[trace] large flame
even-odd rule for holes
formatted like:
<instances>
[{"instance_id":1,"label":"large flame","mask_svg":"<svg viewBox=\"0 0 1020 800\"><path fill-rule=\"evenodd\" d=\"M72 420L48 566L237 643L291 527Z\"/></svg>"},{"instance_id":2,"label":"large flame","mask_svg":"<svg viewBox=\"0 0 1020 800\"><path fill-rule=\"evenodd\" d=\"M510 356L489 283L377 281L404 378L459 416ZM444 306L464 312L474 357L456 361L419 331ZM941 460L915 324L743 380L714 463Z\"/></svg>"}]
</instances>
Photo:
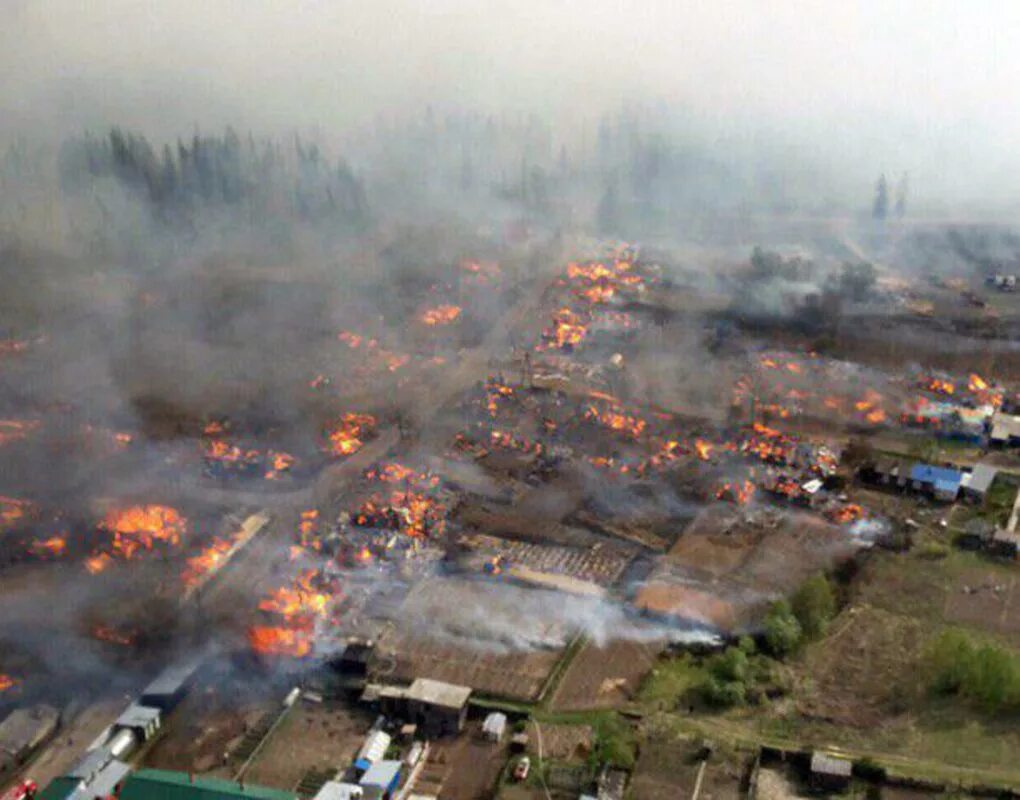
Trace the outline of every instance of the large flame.
<instances>
[{"instance_id":1,"label":"large flame","mask_svg":"<svg viewBox=\"0 0 1020 800\"><path fill-rule=\"evenodd\" d=\"M312 638L310 632L283 627L269 626L254 626L249 629L248 635L250 646L257 652L267 655L287 656L301 658L310 655L312 650Z\"/></svg>"},{"instance_id":2,"label":"large flame","mask_svg":"<svg viewBox=\"0 0 1020 800\"><path fill-rule=\"evenodd\" d=\"M188 522L174 508L163 505L151 504L111 510L102 521L101 526L113 534L110 552L112 556L127 559L134 557L140 550L152 550L155 543L159 542L178 547ZM94 571L102 571L103 565ZM87 561L86 566L92 571Z\"/></svg>"}]
</instances>

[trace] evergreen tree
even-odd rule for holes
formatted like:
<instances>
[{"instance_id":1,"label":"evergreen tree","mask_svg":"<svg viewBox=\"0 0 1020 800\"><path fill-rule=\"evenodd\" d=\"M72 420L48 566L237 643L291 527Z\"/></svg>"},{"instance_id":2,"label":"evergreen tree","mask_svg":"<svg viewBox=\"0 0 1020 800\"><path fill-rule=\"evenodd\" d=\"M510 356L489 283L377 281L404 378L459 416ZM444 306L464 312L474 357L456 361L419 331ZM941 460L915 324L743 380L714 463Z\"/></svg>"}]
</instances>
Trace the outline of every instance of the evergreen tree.
<instances>
[{"instance_id":1,"label":"evergreen tree","mask_svg":"<svg viewBox=\"0 0 1020 800\"><path fill-rule=\"evenodd\" d=\"M888 214L888 205L889 201L888 194L888 187L885 175L883 173L876 184L875 197L872 212L873 218L877 220L884 221Z\"/></svg>"}]
</instances>

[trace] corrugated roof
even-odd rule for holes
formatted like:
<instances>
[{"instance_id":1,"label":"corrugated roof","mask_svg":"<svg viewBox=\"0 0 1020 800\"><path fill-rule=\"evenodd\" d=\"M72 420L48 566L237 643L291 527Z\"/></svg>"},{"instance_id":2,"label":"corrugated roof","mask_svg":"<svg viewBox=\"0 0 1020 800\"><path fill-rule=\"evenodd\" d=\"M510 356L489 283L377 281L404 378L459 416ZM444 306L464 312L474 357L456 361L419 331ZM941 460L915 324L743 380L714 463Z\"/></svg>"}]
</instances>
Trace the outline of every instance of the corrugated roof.
<instances>
[{"instance_id":1,"label":"corrugated roof","mask_svg":"<svg viewBox=\"0 0 1020 800\"><path fill-rule=\"evenodd\" d=\"M951 484L958 488L962 479L962 471L951 468L918 463L911 468L910 475L911 480L927 483L940 483L944 485Z\"/></svg>"},{"instance_id":2,"label":"corrugated roof","mask_svg":"<svg viewBox=\"0 0 1020 800\"><path fill-rule=\"evenodd\" d=\"M372 765L361 778L360 782L362 786L369 786L387 789L393 786L399 778L399 774L403 763L399 761L381 761Z\"/></svg>"},{"instance_id":3,"label":"corrugated roof","mask_svg":"<svg viewBox=\"0 0 1020 800\"><path fill-rule=\"evenodd\" d=\"M236 800L242 798L249 800L295 800L295 793L254 785L244 784L213 778L197 776L192 777L185 773L151 769L145 769L132 774L126 781L120 793L120 800Z\"/></svg>"}]
</instances>

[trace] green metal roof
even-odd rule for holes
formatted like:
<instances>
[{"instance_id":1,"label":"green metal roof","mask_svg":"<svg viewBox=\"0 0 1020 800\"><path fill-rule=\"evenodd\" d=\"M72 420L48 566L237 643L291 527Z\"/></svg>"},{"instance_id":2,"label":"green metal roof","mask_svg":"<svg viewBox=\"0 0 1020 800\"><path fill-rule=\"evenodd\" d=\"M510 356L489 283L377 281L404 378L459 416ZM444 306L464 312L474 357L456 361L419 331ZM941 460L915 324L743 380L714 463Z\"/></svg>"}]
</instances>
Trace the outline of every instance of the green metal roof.
<instances>
[{"instance_id":1,"label":"green metal roof","mask_svg":"<svg viewBox=\"0 0 1020 800\"><path fill-rule=\"evenodd\" d=\"M200 776L191 777L187 773L150 769L143 769L132 774L126 779L119 795L120 800L295 800L295 793L260 786L244 784L243 788L236 782ZM45 798L42 800L60 800L60 798Z\"/></svg>"},{"instance_id":2,"label":"green metal roof","mask_svg":"<svg viewBox=\"0 0 1020 800\"><path fill-rule=\"evenodd\" d=\"M75 788L78 784L78 779L67 776L54 778L37 796L37 800L64 800Z\"/></svg>"}]
</instances>

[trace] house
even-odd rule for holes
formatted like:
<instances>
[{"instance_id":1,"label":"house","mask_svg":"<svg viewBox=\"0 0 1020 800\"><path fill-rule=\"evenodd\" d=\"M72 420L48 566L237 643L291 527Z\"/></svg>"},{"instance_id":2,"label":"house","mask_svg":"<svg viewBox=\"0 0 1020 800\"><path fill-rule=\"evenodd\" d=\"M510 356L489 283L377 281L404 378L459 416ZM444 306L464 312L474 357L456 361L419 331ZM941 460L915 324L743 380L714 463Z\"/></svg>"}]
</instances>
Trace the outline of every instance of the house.
<instances>
[{"instance_id":1,"label":"house","mask_svg":"<svg viewBox=\"0 0 1020 800\"><path fill-rule=\"evenodd\" d=\"M872 465L867 465L861 469L860 476L865 482L875 484L882 487L897 489L907 488L912 462L906 460L886 457L880 459Z\"/></svg>"},{"instance_id":2,"label":"house","mask_svg":"<svg viewBox=\"0 0 1020 800\"><path fill-rule=\"evenodd\" d=\"M399 784L402 762L393 760L384 760L373 764L370 768L361 778L359 782L364 789L366 798L387 800L395 793Z\"/></svg>"},{"instance_id":3,"label":"house","mask_svg":"<svg viewBox=\"0 0 1020 800\"><path fill-rule=\"evenodd\" d=\"M425 678L418 678L408 687L386 686L368 686L363 696L364 700L377 699L382 713L413 723L428 736L439 736L458 733L462 730L466 720L468 701L472 692L471 688Z\"/></svg>"},{"instance_id":4,"label":"house","mask_svg":"<svg viewBox=\"0 0 1020 800\"><path fill-rule=\"evenodd\" d=\"M820 791L831 792L844 792L849 786L852 775L852 761L815 750L812 755L810 765L810 778L812 786Z\"/></svg>"},{"instance_id":5,"label":"house","mask_svg":"<svg viewBox=\"0 0 1020 800\"><path fill-rule=\"evenodd\" d=\"M939 500L950 502L955 501L959 494L964 474L961 470L949 467L941 467L920 463L912 465L910 472L910 488L916 491L925 493Z\"/></svg>"},{"instance_id":6,"label":"house","mask_svg":"<svg viewBox=\"0 0 1020 800\"><path fill-rule=\"evenodd\" d=\"M983 502L992 483L999 472L995 467L985 464L977 464L970 473L965 473L961 485L962 494L967 498L979 502Z\"/></svg>"}]
</instances>

